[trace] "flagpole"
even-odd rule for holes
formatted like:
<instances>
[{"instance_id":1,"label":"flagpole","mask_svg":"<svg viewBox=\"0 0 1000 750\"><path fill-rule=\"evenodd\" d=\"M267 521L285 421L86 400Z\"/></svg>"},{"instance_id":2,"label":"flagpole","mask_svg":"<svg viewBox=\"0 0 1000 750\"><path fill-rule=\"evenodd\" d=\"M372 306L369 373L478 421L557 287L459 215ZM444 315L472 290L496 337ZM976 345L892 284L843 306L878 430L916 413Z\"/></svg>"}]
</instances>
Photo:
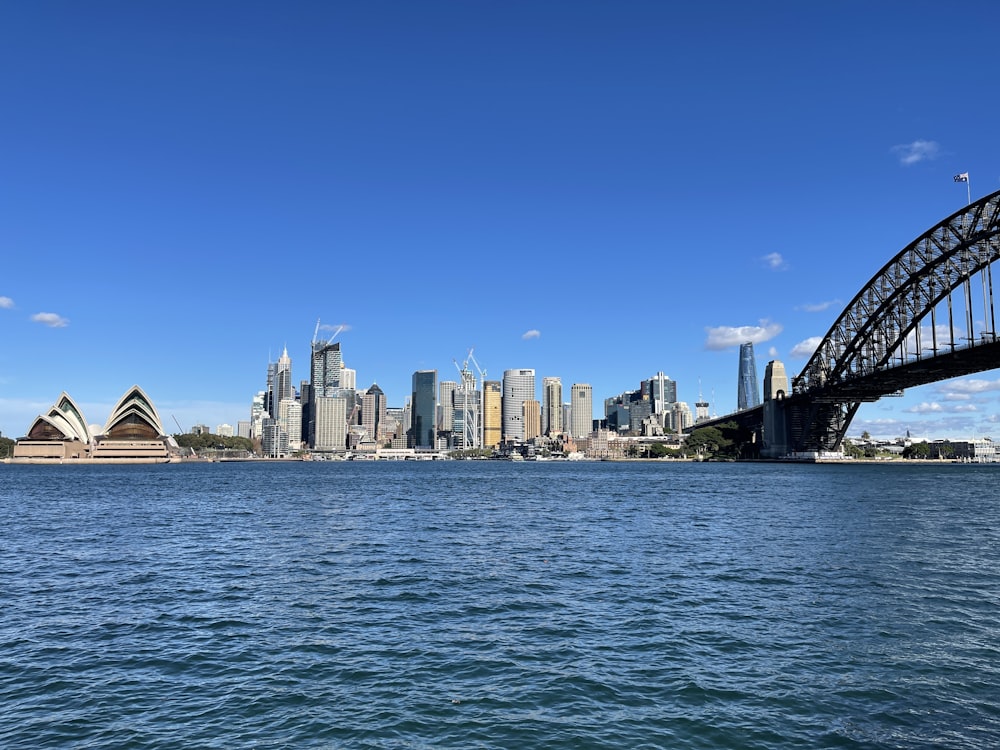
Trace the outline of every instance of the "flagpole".
<instances>
[{"instance_id":1,"label":"flagpole","mask_svg":"<svg viewBox=\"0 0 1000 750\"><path fill-rule=\"evenodd\" d=\"M968 177L968 173L966 173L967 197L967 205L971 205L971 182Z\"/></svg>"}]
</instances>

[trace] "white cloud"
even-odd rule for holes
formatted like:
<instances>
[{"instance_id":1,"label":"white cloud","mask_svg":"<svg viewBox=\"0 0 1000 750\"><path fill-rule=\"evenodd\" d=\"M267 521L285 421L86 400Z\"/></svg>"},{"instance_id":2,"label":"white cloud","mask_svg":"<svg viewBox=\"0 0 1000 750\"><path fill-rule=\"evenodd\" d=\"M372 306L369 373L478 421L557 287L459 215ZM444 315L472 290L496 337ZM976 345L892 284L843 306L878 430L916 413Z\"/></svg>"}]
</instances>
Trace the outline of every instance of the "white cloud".
<instances>
[{"instance_id":1,"label":"white cloud","mask_svg":"<svg viewBox=\"0 0 1000 750\"><path fill-rule=\"evenodd\" d=\"M975 412L979 411L976 405L969 403L971 404L957 404L949 410L956 413Z\"/></svg>"},{"instance_id":2,"label":"white cloud","mask_svg":"<svg viewBox=\"0 0 1000 750\"><path fill-rule=\"evenodd\" d=\"M975 394L993 391L1000 391L1000 379L991 381L980 379L970 379L968 380L962 380L949 383L947 387L950 393L957 395L960 394Z\"/></svg>"},{"instance_id":3,"label":"white cloud","mask_svg":"<svg viewBox=\"0 0 1000 750\"><path fill-rule=\"evenodd\" d=\"M781 254L777 252L773 252L766 255L761 258L765 265L772 270L785 270L789 267Z\"/></svg>"},{"instance_id":4,"label":"white cloud","mask_svg":"<svg viewBox=\"0 0 1000 750\"><path fill-rule=\"evenodd\" d=\"M773 359L775 359L778 357L779 353L776 347L772 346L771 346L768 351L769 356Z\"/></svg>"},{"instance_id":5,"label":"white cloud","mask_svg":"<svg viewBox=\"0 0 1000 750\"><path fill-rule=\"evenodd\" d=\"M920 140L916 140L911 143L897 145L892 147L891 152L895 154L899 160L900 164L908 166L927 160L931 160L937 157L939 150L939 144L934 141Z\"/></svg>"},{"instance_id":6,"label":"white cloud","mask_svg":"<svg viewBox=\"0 0 1000 750\"><path fill-rule=\"evenodd\" d=\"M967 393L961 393L947 392L942 395L943 400L950 401L968 401L973 397Z\"/></svg>"},{"instance_id":7,"label":"white cloud","mask_svg":"<svg viewBox=\"0 0 1000 750\"><path fill-rule=\"evenodd\" d=\"M538 339L541 335L540 331L536 329L531 329L522 334L521 338L524 340Z\"/></svg>"},{"instance_id":8,"label":"white cloud","mask_svg":"<svg viewBox=\"0 0 1000 750\"><path fill-rule=\"evenodd\" d=\"M802 304L795 309L811 313L822 312L828 309L835 304L839 304L839 300L833 300L812 304Z\"/></svg>"},{"instance_id":9,"label":"white cloud","mask_svg":"<svg viewBox=\"0 0 1000 750\"><path fill-rule=\"evenodd\" d=\"M760 326L740 326L736 327L724 326L706 328L708 335L704 347L709 350L724 350L748 342L756 344L769 340L780 334L783 329L781 325L762 320Z\"/></svg>"},{"instance_id":10,"label":"white cloud","mask_svg":"<svg viewBox=\"0 0 1000 750\"><path fill-rule=\"evenodd\" d=\"M909 413L921 414L934 413L939 413L944 411L943 407L936 402L922 402L921 404L907 408L905 411Z\"/></svg>"},{"instance_id":11,"label":"white cloud","mask_svg":"<svg viewBox=\"0 0 1000 750\"><path fill-rule=\"evenodd\" d=\"M790 354L792 358L798 359L811 357L823 339L821 336L814 336L801 341L792 348Z\"/></svg>"},{"instance_id":12,"label":"white cloud","mask_svg":"<svg viewBox=\"0 0 1000 750\"><path fill-rule=\"evenodd\" d=\"M14 302L11 298L7 297L0 296L0 308L5 309L9 309L14 307Z\"/></svg>"},{"instance_id":13,"label":"white cloud","mask_svg":"<svg viewBox=\"0 0 1000 750\"><path fill-rule=\"evenodd\" d=\"M30 317L32 321L41 323L50 327L59 328L68 326L69 320L55 313L41 312Z\"/></svg>"}]
</instances>

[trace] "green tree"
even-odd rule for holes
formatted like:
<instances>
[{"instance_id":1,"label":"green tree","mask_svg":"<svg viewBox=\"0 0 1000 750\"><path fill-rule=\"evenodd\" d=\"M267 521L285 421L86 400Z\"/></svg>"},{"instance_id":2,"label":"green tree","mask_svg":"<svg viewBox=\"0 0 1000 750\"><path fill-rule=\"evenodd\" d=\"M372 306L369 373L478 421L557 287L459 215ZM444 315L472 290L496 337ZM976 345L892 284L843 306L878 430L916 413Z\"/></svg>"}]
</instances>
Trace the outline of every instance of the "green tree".
<instances>
[{"instance_id":1,"label":"green tree","mask_svg":"<svg viewBox=\"0 0 1000 750\"><path fill-rule=\"evenodd\" d=\"M719 428L711 426L694 429L686 438L685 443L689 450L705 456L710 457L729 451L732 447L732 442L724 436Z\"/></svg>"},{"instance_id":2,"label":"green tree","mask_svg":"<svg viewBox=\"0 0 1000 750\"><path fill-rule=\"evenodd\" d=\"M231 437L215 435L210 433L195 434L189 433L173 435L179 446L183 448L192 448L196 450L240 450L251 451L253 446L251 439L235 436Z\"/></svg>"},{"instance_id":3,"label":"green tree","mask_svg":"<svg viewBox=\"0 0 1000 750\"><path fill-rule=\"evenodd\" d=\"M649 457L654 459L663 458L670 454L670 449L662 443L654 443L649 446L648 451Z\"/></svg>"},{"instance_id":4,"label":"green tree","mask_svg":"<svg viewBox=\"0 0 1000 750\"><path fill-rule=\"evenodd\" d=\"M15 443L15 441L9 438L4 437L0 437L0 459L4 458L8 458L12 456Z\"/></svg>"},{"instance_id":5,"label":"green tree","mask_svg":"<svg viewBox=\"0 0 1000 750\"><path fill-rule=\"evenodd\" d=\"M858 459L864 456L864 450L857 445L852 441L848 439L844 439L842 446L842 450L846 457Z\"/></svg>"},{"instance_id":6,"label":"green tree","mask_svg":"<svg viewBox=\"0 0 1000 750\"><path fill-rule=\"evenodd\" d=\"M904 447L902 454L903 459L927 459L930 455L930 446L924 441L917 443L912 443L911 445Z\"/></svg>"}]
</instances>

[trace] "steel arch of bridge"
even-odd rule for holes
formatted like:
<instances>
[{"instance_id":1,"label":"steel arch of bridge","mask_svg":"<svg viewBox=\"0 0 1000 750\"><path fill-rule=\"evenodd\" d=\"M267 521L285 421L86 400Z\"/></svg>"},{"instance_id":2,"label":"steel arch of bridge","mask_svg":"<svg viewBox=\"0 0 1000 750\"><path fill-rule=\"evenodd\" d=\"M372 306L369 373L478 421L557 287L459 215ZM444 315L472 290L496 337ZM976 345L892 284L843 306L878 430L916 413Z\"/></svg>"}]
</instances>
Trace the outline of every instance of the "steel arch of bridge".
<instances>
[{"instance_id":1,"label":"steel arch of bridge","mask_svg":"<svg viewBox=\"0 0 1000 750\"><path fill-rule=\"evenodd\" d=\"M1000 257L1000 190L956 212L913 241L884 266L851 301L828 332L801 373L793 379L791 400L799 403L793 442L798 450L830 450L838 448L848 425L860 404L894 392L901 382L913 385L1000 366L996 358L998 340L993 309L992 263ZM919 376L912 364L946 358L976 346L988 346L989 355L972 369L933 374L926 365ZM985 329L974 336L970 280L979 272L982 277ZM953 291L964 289L967 344L955 344L955 323L951 316ZM948 342L941 347L937 341L935 311L939 303L948 300ZM932 343L928 357L922 344L921 324L930 316ZM908 380L892 370L909 369ZM809 403L808 413L802 413L804 404Z\"/></svg>"}]
</instances>

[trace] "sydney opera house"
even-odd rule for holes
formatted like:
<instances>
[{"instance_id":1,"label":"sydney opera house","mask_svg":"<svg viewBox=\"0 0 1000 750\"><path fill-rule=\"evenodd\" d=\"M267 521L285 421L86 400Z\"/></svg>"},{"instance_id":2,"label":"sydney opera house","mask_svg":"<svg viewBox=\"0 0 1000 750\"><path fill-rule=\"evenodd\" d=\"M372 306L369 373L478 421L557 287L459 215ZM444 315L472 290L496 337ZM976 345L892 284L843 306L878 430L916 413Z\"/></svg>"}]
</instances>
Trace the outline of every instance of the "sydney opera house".
<instances>
[{"instance_id":1,"label":"sydney opera house","mask_svg":"<svg viewBox=\"0 0 1000 750\"><path fill-rule=\"evenodd\" d=\"M38 416L32 424L26 436L16 440L12 462L36 463L85 461L109 463L131 462L154 463L165 463L172 460L171 439L166 435L155 407L141 388L133 385L118 402L100 433L88 425L81 410L65 391L47 413Z\"/></svg>"}]
</instances>

